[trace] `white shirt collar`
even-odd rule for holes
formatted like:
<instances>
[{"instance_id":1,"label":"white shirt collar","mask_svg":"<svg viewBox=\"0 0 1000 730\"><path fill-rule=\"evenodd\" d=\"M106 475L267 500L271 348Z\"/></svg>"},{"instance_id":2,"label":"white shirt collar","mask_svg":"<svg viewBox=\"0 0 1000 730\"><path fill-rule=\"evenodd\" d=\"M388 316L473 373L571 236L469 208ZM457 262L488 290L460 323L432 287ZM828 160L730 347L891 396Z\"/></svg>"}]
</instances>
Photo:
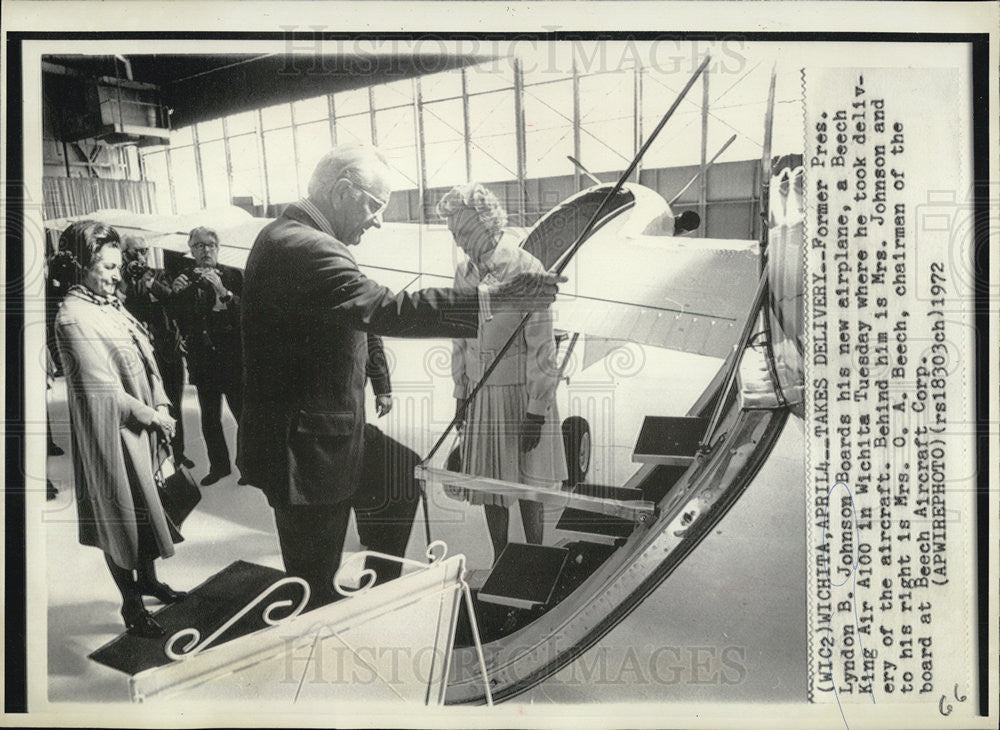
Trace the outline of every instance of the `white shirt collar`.
<instances>
[{"instance_id":1,"label":"white shirt collar","mask_svg":"<svg viewBox=\"0 0 1000 730\"><path fill-rule=\"evenodd\" d=\"M337 238L326 216L321 212L317 206L307 199L301 199L296 204L299 208L303 210L323 232L335 238Z\"/></svg>"}]
</instances>

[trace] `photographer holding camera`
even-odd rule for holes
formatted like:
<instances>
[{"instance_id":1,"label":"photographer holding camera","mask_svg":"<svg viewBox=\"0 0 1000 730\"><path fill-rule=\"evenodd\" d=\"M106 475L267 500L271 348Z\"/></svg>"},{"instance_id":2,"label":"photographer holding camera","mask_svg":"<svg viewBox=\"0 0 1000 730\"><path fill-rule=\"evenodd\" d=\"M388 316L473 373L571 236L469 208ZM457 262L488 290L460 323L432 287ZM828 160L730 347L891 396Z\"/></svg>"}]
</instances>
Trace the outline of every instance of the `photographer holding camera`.
<instances>
[{"instance_id":1,"label":"photographer holding camera","mask_svg":"<svg viewBox=\"0 0 1000 730\"><path fill-rule=\"evenodd\" d=\"M172 285L172 306L185 342L190 382L196 386L201 413L201 424L210 463L208 474L200 481L203 486L212 484L233 472L221 422L223 394L237 423L241 414L242 362L239 323L239 311L243 280L241 271L218 264L219 242L217 232L205 227L197 227L190 232L188 244L195 264L178 275Z\"/></svg>"},{"instance_id":2,"label":"photographer holding camera","mask_svg":"<svg viewBox=\"0 0 1000 730\"><path fill-rule=\"evenodd\" d=\"M125 236L124 241L122 276L118 294L126 309L138 320L146 326L152 340L154 356L162 377L164 389L171 402L170 414L176 421L176 430L171 441L174 463L190 468L195 464L185 456L182 410L184 380L183 345L178 325L166 308L167 303L172 297L170 282L164 271L151 268L148 261L149 248L141 236Z\"/></svg>"}]
</instances>

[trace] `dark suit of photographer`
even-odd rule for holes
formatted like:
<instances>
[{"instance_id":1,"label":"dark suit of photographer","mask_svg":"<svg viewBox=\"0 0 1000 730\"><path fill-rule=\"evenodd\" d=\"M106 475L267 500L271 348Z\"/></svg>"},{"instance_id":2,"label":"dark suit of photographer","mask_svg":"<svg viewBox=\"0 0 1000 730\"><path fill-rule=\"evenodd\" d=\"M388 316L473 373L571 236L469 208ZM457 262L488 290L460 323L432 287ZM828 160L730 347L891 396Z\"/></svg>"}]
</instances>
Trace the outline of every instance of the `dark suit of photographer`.
<instances>
[{"instance_id":1,"label":"dark suit of photographer","mask_svg":"<svg viewBox=\"0 0 1000 730\"><path fill-rule=\"evenodd\" d=\"M146 327L150 334L155 358L162 377L165 392L171 402L170 415L177 421L174 437L171 441L174 462L189 467L195 466L185 455L182 409L184 378L183 344L177 323L166 308L172 296L171 283L163 271L148 267L148 247L141 237L125 237L124 242L122 279L119 289L119 295L128 311Z\"/></svg>"},{"instance_id":2,"label":"dark suit of photographer","mask_svg":"<svg viewBox=\"0 0 1000 730\"><path fill-rule=\"evenodd\" d=\"M241 271L218 264L218 236L212 229L198 227L191 232L188 243L196 263L176 277L172 285L172 308L177 318L186 348L190 382L196 386L201 413L201 424L209 459L209 472L200 482L209 486L232 472L230 457L222 426L222 401L223 395L238 423L242 409L242 364L239 316L243 279Z\"/></svg>"}]
</instances>

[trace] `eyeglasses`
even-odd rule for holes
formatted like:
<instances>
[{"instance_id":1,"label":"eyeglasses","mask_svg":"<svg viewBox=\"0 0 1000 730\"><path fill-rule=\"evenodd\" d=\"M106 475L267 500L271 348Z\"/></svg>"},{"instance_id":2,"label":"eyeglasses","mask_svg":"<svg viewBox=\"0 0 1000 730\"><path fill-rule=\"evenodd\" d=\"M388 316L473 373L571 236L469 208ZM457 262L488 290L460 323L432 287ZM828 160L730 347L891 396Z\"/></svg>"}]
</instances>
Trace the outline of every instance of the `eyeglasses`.
<instances>
[{"instance_id":1,"label":"eyeglasses","mask_svg":"<svg viewBox=\"0 0 1000 730\"><path fill-rule=\"evenodd\" d=\"M213 242L197 242L188 245L193 250L213 250L218 248L218 244Z\"/></svg>"},{"instance_id":2,"label":"eyeglasses","mask_svg":"<svg viewBox=\"0 0 1000 730\"><path fill-rule=\"evenodd\" d=\"M341 179L347 182L356 189L359 190L375 204L375 209L370 213L371 217L376 217L382 214L388 206L388 202L379 198L358 184L348 178L345 177Z\"/></svg>"}]
</instances>

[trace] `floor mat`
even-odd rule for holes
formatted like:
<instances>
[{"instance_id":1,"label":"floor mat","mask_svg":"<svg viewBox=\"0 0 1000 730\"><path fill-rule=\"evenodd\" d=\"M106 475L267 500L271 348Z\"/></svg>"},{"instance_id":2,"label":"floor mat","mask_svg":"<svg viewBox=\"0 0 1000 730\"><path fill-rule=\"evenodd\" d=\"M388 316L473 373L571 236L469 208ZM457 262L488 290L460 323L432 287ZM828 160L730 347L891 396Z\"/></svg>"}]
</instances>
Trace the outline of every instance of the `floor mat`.
<instances>
[{"instance_id":1,"label":"floor mat","mask_svg":"<svg viewBox=\"0 0 1000 730\"><path fill-rule=\"evenodd\" d=\"M236 561L191 591L186 599L178 603L164 607L152 614L166 630L165 636L160 638L143 638L124 633L88 655L95 661L130 675L172 662L164 651L164 646L173 634L187 628L198 629L202 642L268 587L285 576L282 571L243 561ZM283 599L292 601L292 607L274 610L272 619L284 618L298 603L303 590L297 585L286 585L281 587L242 617L212 643L214 646L264 628L263 612L270 604ZM187 643L183 638L174 647L178 653ZM154 599L146 598L147 606L152 610L156 604Z\"/></svg>"}]
</instances>

